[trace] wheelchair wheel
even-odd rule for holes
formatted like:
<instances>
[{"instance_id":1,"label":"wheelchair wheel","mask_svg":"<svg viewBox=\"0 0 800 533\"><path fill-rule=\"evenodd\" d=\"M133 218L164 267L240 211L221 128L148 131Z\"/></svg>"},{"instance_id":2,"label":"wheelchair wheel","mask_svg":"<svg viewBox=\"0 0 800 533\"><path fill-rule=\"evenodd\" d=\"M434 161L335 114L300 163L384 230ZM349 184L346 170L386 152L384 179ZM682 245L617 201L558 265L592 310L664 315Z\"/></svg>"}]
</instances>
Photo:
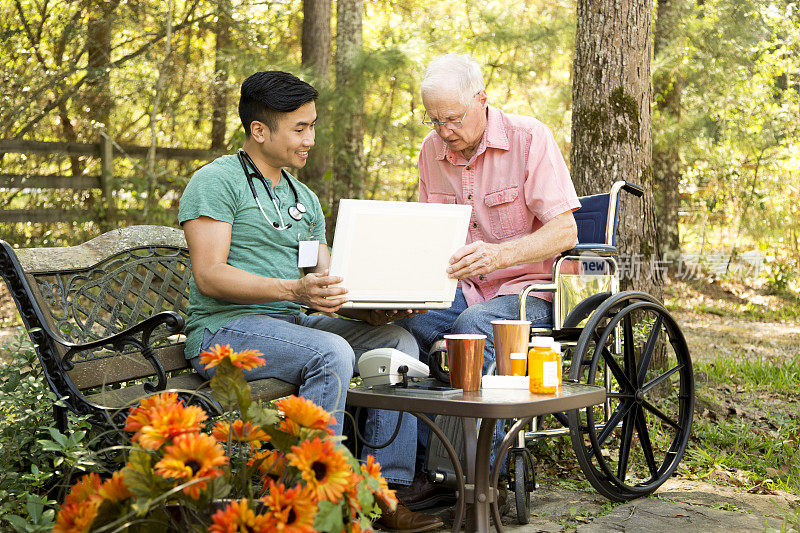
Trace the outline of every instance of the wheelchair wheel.
<instances>
[{"instance_id":1,"label":"wheelchair wheel","mask_svg":"<svg viewBox=\"0 0 800 533\"><path fill-rule=\"evenodd\" d=\"M534 475L532 461L530 456L527 450L521 450L514 454L514 478L513 487L515 498L517 520L519 524L528 524L530 520L531 490L533 489L534 481Z\"/></svg>"},{"instance_id":2,"label":"wheelchair wheel","mask_svg":"<svg viewBox=\"0 0 800 533\"><path fill-rule=\"evenodd\" d=\"M690 435L694 403L694 384L691 359L685 339L673 317L656 299L645 293L629 291L616 294L601 304L586 324L575 347L569 376L571 380L606 387L607 399L605 404L569 412L568 416L572 445L579 463L589 482L603 495L614 501L624 501L652 493L673 474L683 455Z\"/></svg>"}]
</instances>

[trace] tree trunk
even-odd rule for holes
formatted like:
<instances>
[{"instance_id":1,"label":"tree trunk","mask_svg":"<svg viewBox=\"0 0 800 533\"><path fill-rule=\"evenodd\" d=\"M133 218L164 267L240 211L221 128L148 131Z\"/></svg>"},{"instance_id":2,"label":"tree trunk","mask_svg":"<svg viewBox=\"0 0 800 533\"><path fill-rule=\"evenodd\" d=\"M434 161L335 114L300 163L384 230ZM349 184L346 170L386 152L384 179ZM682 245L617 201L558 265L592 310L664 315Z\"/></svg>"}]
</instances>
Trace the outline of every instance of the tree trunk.
<instances>
[{"instance_id":1,"label":"tree trunk","mask_svg":"<svg viewBox=\"0 0 800 533\"><path fill-rule=\"evenodd\" d=\"M647 292L659 298L663 297L662 276L659 269L652 190L651 103L650 80L652 0L578 0L576 43L574 66L571 171L578 193L582 195L608 191L614 182L621 179L641 185L646 190L642 200L622 193L618 238L617 242L620 248L620 270L623 286Z\"/></svg>"},{"instance_id":2,"label":"tree trunk","mask_svg":"<svg viewBox=\"0 0 800 533\"><path fill-rule=\"evenodd\" d=\"M164 85L172 50L173 13L174 9L174 0L168 0L168 10L165 25L165 44L164 57L159 69L150 116L150 125L151 143L146 156L145 169L147 176L147 187L145 204L142 215L143 221L147 222L149 212L157 206L157 177L155 165L156 150L158 145L157 122L164 90Z\"/></svg>"},{"instance_id":3,"label":"tree trunk","mask_svg":"<svg viewBox=\"0 0 800 533\"><path fill-rule=\"evenodd\" d=\"M363 0L338 0L337 7L336 62L336 91L337 97L335 119L336 134L334 135L333 158L334 178L332 192L332 216L330 221L335 221L338 211L338 200L344 198L358 198L361 194L364 173L363 160L363 112L364 100L359 65L362 49L362 30ZM328 235L332 238L333 224L328 223Z\"/></svg>"},{"instance_id":4,"label":"tree trunk","mask_svg":"<svg viewBox=\"0 0 800 533\"><path fill-rule=\"evenodd\" d=\"M309 152L309 158L301 173L302 180L317 193L324 205L330 202L324 177L330 166L330 128L332 123L328 118L330 114L329 98L330 88L331 41L331 0L303 0L303 20L301 46L302 65L312 76L311 82L320 93L320 97L317 101L317 113L322 119L317 123L315 148Z\"/></svg>"},{"instance_id":5,"label":"tree trunk","mask_svg":"<svg viewBox=\"0 0 800 533\"><path fill-rule=\"evenodd\" d=\"M120 1L109 2L94 0L89 3L86 32L87 36L87 76L85 100L89 121L93 130L92 138L97 142L101 142L103 133L110 135L110 117L113 104L110 88L111 36L112 15ZM109 178L105 172L101 176L105 217L101 224L104 231L113 227L115 218L115 205L112 192L113 188L112 183L105 183ZM93 198L89 197L88 204L93 204Z\"/></svg>"},{"instance_id":6,"label":"tree trunk","mask_svg":"<svg viewBox=\"0 0 800 533\"><path fill-rule=\"evenodd\" d=\"M654 131L653 156L653 168L655 207L658 218L657 230L661 256L666 260L671 269L676 268L680 257L679 213L680 203L679 188L682 171L681 162L681 140L680 131L682 74L680 68L681 56L678 52L682 32L680 23L686 13L686 0L658 0L654 40L654 52L660 66L653 74L653 91L656 104L654 121L659 125Z\"/></svg>"},{"instance_id":7,"label":"tree trunk","mask_svg":"<svg viewBox=\"0 0 800 533\"><path fill-rule=\"evenodd\" d=\"M215 47L215 70L212 85L212 117L210 150L220 150L224 148L227 128L228 87L228 74L227 65L230 57L231 4L230 0L219 0L217 7L216 40Z\"/></svg>"}]
</instances>

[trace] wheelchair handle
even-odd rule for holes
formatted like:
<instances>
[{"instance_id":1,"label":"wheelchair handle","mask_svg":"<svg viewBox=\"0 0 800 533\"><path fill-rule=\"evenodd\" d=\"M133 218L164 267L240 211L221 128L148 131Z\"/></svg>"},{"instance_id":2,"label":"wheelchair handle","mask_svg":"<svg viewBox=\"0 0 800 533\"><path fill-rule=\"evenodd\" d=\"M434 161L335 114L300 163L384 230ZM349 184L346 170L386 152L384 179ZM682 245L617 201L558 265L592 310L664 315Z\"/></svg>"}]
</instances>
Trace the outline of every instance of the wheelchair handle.
<instances>
[{"instance_id":1,"label":"wheelchair handle","mask_svg":"<svg viewBox=\"0 0 800 533\"><path fill-rule=\"evenodd\" d=\"M637 184L630 182L625 181L622 189L632 194L637 197L642 197L644 192L643 188Z\"/></svg>"}]
</instances>

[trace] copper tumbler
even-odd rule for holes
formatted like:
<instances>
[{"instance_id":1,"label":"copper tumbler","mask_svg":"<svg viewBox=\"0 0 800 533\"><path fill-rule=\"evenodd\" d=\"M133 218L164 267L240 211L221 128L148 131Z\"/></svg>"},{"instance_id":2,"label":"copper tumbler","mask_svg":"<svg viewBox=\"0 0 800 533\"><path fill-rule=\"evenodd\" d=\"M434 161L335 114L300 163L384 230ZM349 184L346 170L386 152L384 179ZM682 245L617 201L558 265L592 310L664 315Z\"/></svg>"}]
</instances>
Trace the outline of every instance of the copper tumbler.
<instances>
[{"instance_id":1,"label":"copper tumbler","mask_svg":"<svg viewBox=\"0 0 800 533\"><path fill-rule=\"evenodd\" d=\"M531 321L513 320L491 320L493 330L494 346L496 366L496 373L499 375L513 375L512 371L510 354L515 353L527 353L531 327Z\"/></svg>"},{"instance_id":2,"label":"copper tumbler","mask_svg":"<svg viewBox=\"0 0 800 533\"><path fill-rule=\"evenodd\" d=\"M451 387L463 389L465 391L476 391L480 389L485 345L485 335L453 334L444 336L446 343L448 355L449 370Z\"/></svg>"}]
</instances>

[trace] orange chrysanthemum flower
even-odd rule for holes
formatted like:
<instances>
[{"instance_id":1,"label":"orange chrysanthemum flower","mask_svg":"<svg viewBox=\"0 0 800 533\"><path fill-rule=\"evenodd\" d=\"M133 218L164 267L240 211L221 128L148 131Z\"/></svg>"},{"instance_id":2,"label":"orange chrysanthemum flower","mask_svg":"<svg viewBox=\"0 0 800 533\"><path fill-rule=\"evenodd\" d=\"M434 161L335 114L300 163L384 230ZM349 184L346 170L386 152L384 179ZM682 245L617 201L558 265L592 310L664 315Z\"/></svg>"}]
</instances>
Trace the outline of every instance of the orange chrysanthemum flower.
<instances>
[{"instance_id":1,"label":"orange chrysanthemum flower","mask_svg":"<svg viewBox=\"0 0 800 533\"><path fill-rule=\"evenodd\" d=\"M53 531L57 533L76 533L89 531L90 527L96 516L101 500L98 490L102 484L100 477L95 472L85 475L71 487L70 493L66 497L64 503L59 511Z\"/></svg>"},{"instance_id":2,"label":"orange chrysanthemum flower","mask_svg":"<svg viewBox=\"0 0 800 533\"><path fill-rule=\"evenodd\" d=\"M317 430L330 430L329 425L335 424L335 419L331 414L308 399L293 395L277 400L275 403L276 407L283 412L286 418L281 422L280 429L292 435L298 436L301 427Z\"/></svg>"},{"instance_id":3,"label":"orange chrysanthemum flower","mask_svg":"<svg viewBox=\"0 0 800 533\"><path fill-rule=\"evenodd\" d=\"M95 499L99 500L98 490L102 484L102 481L99 475L95 473L90 473L85 475L76 483L72 486L70 492L65 499L65 504L74 503L80 503L91 499Z\"/></svg>"},{"instance_id":4,"label":"orange chrysanthemum flower","mask_svg":"<svg viewBox=\"0 0 800 533\"><path fill-rule=\"evenodd\" d=\"M219 365L227 356L233 365L243 370L250 370L263 365L265 361L261 352L257 350L251 349L235 352L227 345L222 346L216 345L209 350L200 353L201 361L207 370Z\"/></svg>"},{"instance_id":5,"label":"orange chrysanthemum flower","mask_svg":"<svg viewBox=\"0 0 800 533\"><path fill-rule=\"evenodd\" d=\"M265 515L256 515L250 508L246 499L232 502L223 510L218 510L212 517L213 523L209 528L209 533L266 533L270 531L269 522L269 517Z\"/></svg>"},{"instance_id":6,"label":"orange chrysanthemum flower","mask_svg":"<svg viewBox=\"0 0 800 533\"><path fill-rule=\"evenodd\" d=\"M254 455L248 462L248 466L256 465L260 473L265 476L271 476L277 478L281 477L284 473L286 468L286 458L282 453L277 450L266 450L257 452ZM266 479L263 481L266 483Z\"/></svg>"},{"instance_id":7,"label":"orange chrysanthemum flower","mask_svg":"<svg viewBox=\"0 0 800 533\"><path fill-rule=\"evenodd\" d=\"M298 446L292 446L293 453L286 454L289 464L300 470L302 477L306 482L307 486L318 500L325 500L335 503L339 502L344 492L353 481L353 473L342 452L335 449L333 441L322 441L317 437L310 441L304 441Z\"/></svg>"},{"instance_id":8,"label":"orange chrysanthemum flower","mask_svg":"<svg viewBox=\"0 0 800 533\"><path fill-rule=\"evenodd\" d=\"M384 500L390 507L394 511L398 501L394 490L390 489L386 480L382 477L381 472L380 465L372 455L368 455L367 462L361 464L361 471L365 478L372 478L378 482L379 489L375 491L374 487L370 487L371 492L376 496Z\"/></svg>"},{"instance_id":9,"label":"orange chrysanthemum flower","mask_svg":"<svg viewBox=\"0 0 800 533\"><path fill-rule=\"evenodd\" d=\"M56 519L56 523L53 528L53 533L84 533L89 531L98 511L99 501L93 500L86 500L80 503L64 503L59 512Z\"/></svg>"},{"instance_id":10,"label":"orange chrysanthemum flower","mask_svg":"<svg viewBox=\"0 0 800 533\"><path fill-rule=\"evenodd\" d=\"M232 424L226 421L217 422L211 434L220 442L226 442L229 437L234 441L249 442L253 449L257 449L261 447L262 442L269 441L269 436L259 427L255 426L250 422L245 422L239 419Z\"/></svg>"},{"instance_id":11,"label":"orange chrysanthemum flower","mask_svg":"<svg viewBox=\"0 0 800 533\"><path fill-rule=\"evenodd\" d=\"M143 448L153 450L158 449L168 441L184 434L198 433L201 429L202 422L206 420L207 414L203 409L197 406L186 406L179 402L177 403L164 405L152 408L150 412L150 423L144 426L132 437L132 441L138 441Z\"/></svg>"},{"instance_id":12,"label":"orange chrysanthemum flower","mask_svg":"<svg viewBox=\"0 0 800 533\"><path fill-rule=\"evenodd\" d=\"M139 406L131 408L130 412L126 421L125 431L138 432L145 426L150 425L151 418L150 415L153 410L160 407L175 404L179 402L177 393L162 393L140 399Z\"/></svg>"},{"instance_id":13,"label":"orange chrysanthemum flower","mask_svg":"<svg viewBox=\"0 0 800 533\"><path fill-rule=\"evenodd\" d=\"M314 533L313 528L317 507L313 500L312 494L299 485L287 490L283 484L277 485L271 481L269 492L262 500L267 507L265 515L268 519L267 523L270 530L286 533Z\"/></svg>"},{"instance_id":14,"label":"orange chrysanthemum flower","mask_svg":"<svg viewBox=\"0 0 800 533\"><path fill-rule=\"evenodd\" d=\"M107 480L99 487L97 492L101 499L113 502L121 501L129 498L133 496L133 494L128 488L121 473L119 472L114 472L111 478Z\"/></svg>"},{"instance_id":15,"label":"orange chrysanthemum flower","mask_svg":"<svg viewBox=\"0 0 800 533\"><path fill-rule=\"evenodd\" d=\"M173 445L165 446L165 455L155 466L156 473L165 478L171 478L178 479L183 483L207 477L213 478L224 474L218 467L228 463L229 459L224 454L222 447L213 437L203 434L183 434L174 438ZM206 481L198 481L184 488L183 492L195 499L199 499L199 491L206 488Z\"/></svg>"}]
</instances>

